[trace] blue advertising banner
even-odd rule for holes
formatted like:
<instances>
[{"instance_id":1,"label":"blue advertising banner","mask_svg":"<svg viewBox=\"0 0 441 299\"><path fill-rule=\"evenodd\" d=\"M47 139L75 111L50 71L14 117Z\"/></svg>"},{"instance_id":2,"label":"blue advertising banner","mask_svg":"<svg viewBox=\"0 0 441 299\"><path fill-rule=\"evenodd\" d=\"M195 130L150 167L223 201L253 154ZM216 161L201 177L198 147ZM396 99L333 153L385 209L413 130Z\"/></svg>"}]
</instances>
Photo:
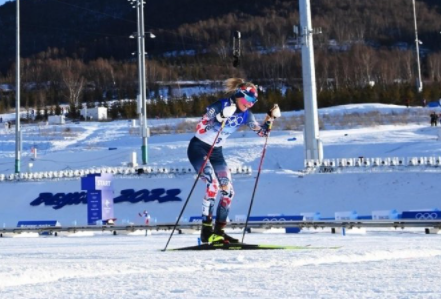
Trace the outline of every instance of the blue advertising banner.
<instances>
[{"instance_id":1,"label":"blue advertising banner","mask_svg":"<svg viewBox=\"0 0 441 299\"><path fill-rule=\"evenodd\" d=\"M200 216L192 216L189 218L189 222L192 223L202 223L202 217ZM213 221L215 221L216 217L214 216L212 217Z\"/></svg>"},{"instance_id":2,"label":"blue advertising banner","mask_svg":"<svg viewBox=\"0 0 441 299\"><path fill-rule=\"evenodd\" d=\"M401 219L407 219L426 220L437 220L441 219L441 211L434 210L430 211L425 210L427 211L403 211Z\"/></svg>"},{"instance_id":3,"label":"blue advertising banner","mask_svg":"<svg viewBox=\"0 0 441 299\"><path fill-rule=\"evenodd\" d=\"M101 190L101 210L102 220L106 220L113 219L114 217L114 207L113 194L113 190Z\"/></svg>"},{"instance_id":4,"label":"blue advertising banner","mask_svg":"<svg viewBox=\"0 0 441 299\"><path fill-rule=\"evenodd\" d=\"M37 221L18 221L17 226L18 227L27 228L31 228L50 227L57 227L61 226L59 222L55 220L39 220Z\"/></svg>"},{"instance_id":5,"label":"blue advertising banner","mask_svg":"<svg viewBox=\"0 0 441 299\"><path fill-rule=\"evenodd\" d=\"M90 174L81 179L81 186L82 190L87 190L88 219L88 225L96 225L98 221L106 221L114 218L114 212L113 208L114 204L113 199L113 195L112 174Z\"/></svg>"},{"instance_id":6,"label":"blue advertising banner","mask_svg":"<svg viewBox=\"0 0 441 299\"><path fill-rule=\"evenodd\" d=\"M81 177L81 189L84 190L113 190L112 178L113 178L112 174L90 174L85 177Z\"/></svg>"},{"instance_id":7,"label":"blue advertising banner","mask_svg":"<svg viewBox=\"0 0 441 299\"><path fill-rule=\"evenodd\" d=\"M88 225L96 225L98 221L102 220L102 212L101 195L101 191L99 190L96 191L88 190L87 194L88 208L88 214L87 212L88 218Z\"/></svg>"},{"instance_id":8,"label":"blue advertising banner","mask_svg":"<svg viewBox=\"0 0 441 299\"><path fill-rule=\"evenodd\" d=\"M304 216L300 215L296 215L288 216L290 215L283 216L285 215L281 215L277 216L251 216L249 217L249 221L295 221L302 221ZM202 221L202 217L200 216L192 216L189 218L189 222L194 223L201 223ZM244 223L246 219L243 219ZM213 217L214 221L215 217Z\"/></svg>"},{"instance_id":9,"label":"blue advertising banner","mask_svg":"<svg viewBox=\"0 0 441 299\"><path fill-rule=\"evenodd\" d=\"M269 222L274 221L280 222L278 221L302 221L304 216L302 215L290 215L292 216L286 215L280 215L276 216L250 216L249 218L249 222L254 222L252 221L260 222L265 221ZM202 223L202 217L200 216L192 216L188 219L190 223ZM301 228L293 227L288 227L290 228L285 228L285 232L288 233L299 233L301 230ZM241 219L241 221L245 222L247 220L245 219ZM214 221L215 217L213 217Z\"/></svg>"},{"instance_id":10,"label":"blue advertising banner","mask_svg":"<svg viewBox=\"0 0 441 299\"><path fill-rule=\"evenodd\" d=\"M249 217L249 221L301 221L303 220L303 216L301 215L290 215L292 216L286 215L281 215L279 216L251 216Z\"/></svg>"},{"instance_id":11,"label":"blue advertising banner","mask_svg":"<svg viewBox=\"0 0 441 299\"><path fill-rule=\"evenodd\" d=\"M127 189L120 191L120 195L114 198L113 201L115 204L124 202L133 203L137 203L144 202L144 203L156 201L159 203L163 203L183 200L177 196L181 193L181 189L171 189L167 190L163 188L157 188L152 190L144 189L137 191L131 189ZM54 194L49 192L43 192L29 204L32 206L38 206L42 204L46 206L52 206L53 209L57 210L67 206L83 204L87 204L87 192L59 193Z\"/></svg>"}]
</instances>

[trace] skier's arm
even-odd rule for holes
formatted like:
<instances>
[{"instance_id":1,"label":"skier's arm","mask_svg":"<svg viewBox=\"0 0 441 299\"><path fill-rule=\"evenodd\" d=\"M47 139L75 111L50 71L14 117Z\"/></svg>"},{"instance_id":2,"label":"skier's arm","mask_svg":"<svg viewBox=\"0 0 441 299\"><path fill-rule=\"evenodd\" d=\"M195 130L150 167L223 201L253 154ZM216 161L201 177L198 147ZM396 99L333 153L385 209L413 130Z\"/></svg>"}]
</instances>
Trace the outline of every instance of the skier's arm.
<instances>
[{"instance_id":1,"label":"skier's arm","mask_svg":"<svg viewBox=\"0 0 441 299\"><path fill-rule=\"evenodd\" d=\"M267 132L271 122L266 119L265 120L263 123L264 124L259 124L255 118L251 111L249 111L248 120L247 124L249 128L256 132L260 137L264 136L264 132Z\"/></svg>"},{"instance_id":2,"label":"skier's arm","mask_svg":"<svg viewBox=\"0 0 441 299\"><path fill-rule=\"evenodd\" d=\"M216 115L216 119L221 123L226 120L234 114L237 108L235 104L233 103L229 105L231 106L225 106L222 110L221 112Z\"/></svg>"},{"instance_id":3,"label":"skier's arm","mask_svg":"<svg viewBox=\"0 0 441 299\"><path fill-rule=\"evenodd\" d=\"M206 108L206 112L203 116L203 119L206 120L214 120L216 119L216 115L222 111L222 105L219 101L212 104Z\"/></svg>"},{"instance_id":4,"label":"skier's arm","mask_svg":"<svg viewBox=\"0 0 441 299\"><path fill-rule=\"evenodd\" d=\"M276 118L281 116L281 113L279 108L277 104L275 104L273 108L267 112L267 114L263 124L259 125L255 119L254 115L250 112L250 120L249 125L251 129L257 131L257 134L262 137L268 136L272 123Z\"/></svg>"},{"instance_id":5,"label":"skier's arm","mask_svg":"<svg viewBox=\"0 0 441 299\"><path fill-rule=\"evenodd\" d=\"M222 101L220 100L207 107L207 111L205 115L203 117L204 120L216 120L220 123L221 123L228 118L232 116L235 112L237 108L235 104L234 103Z\"/></svg>"}]
</instances>

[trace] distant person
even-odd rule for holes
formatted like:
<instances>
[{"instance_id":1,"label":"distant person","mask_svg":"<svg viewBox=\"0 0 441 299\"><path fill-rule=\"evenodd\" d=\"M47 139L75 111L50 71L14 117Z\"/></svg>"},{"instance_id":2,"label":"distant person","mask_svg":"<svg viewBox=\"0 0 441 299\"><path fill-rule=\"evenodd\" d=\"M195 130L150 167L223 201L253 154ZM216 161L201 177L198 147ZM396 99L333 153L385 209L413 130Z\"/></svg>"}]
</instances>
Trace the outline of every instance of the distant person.
<instances>
[{"instance_id":1,"label":"distant person","mask_svg":"<svg viewBox=\"0 0 441 299\"><path fill-rule=\"evenodd\" d=\"M187 152L188 157L196 172L202 171L201 178L206 184L205 193L202 203L202 219L201 242L206 243L238 243L239 240L227 235L224 230L226 225L230 208L234 193L231 175L224 157L222 150L228 136L235 132L240 126L245 125L262 137L267 136L273 119L280 116L280 109L276 106L269 112L264 124L259 124L250 110L258 100L257 86L240 78L231 78L225 81L225 88L229 97L219 100L207 107L205 113L197 126L195 135L190 141ZM221 197L217 207L214 228L212 223L215 204L218 193ZM208 163L204 165L206 157L214 144ZM218 133L222 129L220 137Z\"/></svg>"},{"instance_id":2,"label":"distant person","mask_svg":"<svg viewBox=\"0 0 441 299\"><path fill-rule=\"evenodd\" d=\"M434 112L433 111L430 115L430 122L431 126L437 126L438 121L439 117L438 114L437 114Z\"/></svg>"},{"instance_id":3,"label":"distant person","mask_svg":"<svg viewBox=\"0 0 441 299\"><path fill-rule=\"evenodd\" d=\"M103 222L104 225L111 225L109 226L115 225L116 218L113 218L105 220Z\"/></svg>"},{"instance_id":4,"label":"distant person","mask_svg":"<svg viewBox=\"0 0 441 299\"><path fill-rule=\"evenodd\" d=\"M1 116L0 118L0 123L2 123L3 122L3 118Z\"/></svg>"},{"instance_id":5,"label":"distant person","mask_svg":"<svg viewBox=\"0 0 441 299\"><path fill-rule=\"evenodd\" d=\"M423 99L422 102L422 106L425 107L426 107L427 103L426 99Z\"/></svg>"},{"instance_id":6,"label":"distant person","mask_svg":"<svg viewBox=\"0 0 441 299\"><path fill-rule=\"evenodd\" d=\"M144 217L144 224L146 225L150 225L150 221L151 217L147 210L145 210L141 213L139 213L140 218L141 217Z\"/></svg>"}]
</instances>

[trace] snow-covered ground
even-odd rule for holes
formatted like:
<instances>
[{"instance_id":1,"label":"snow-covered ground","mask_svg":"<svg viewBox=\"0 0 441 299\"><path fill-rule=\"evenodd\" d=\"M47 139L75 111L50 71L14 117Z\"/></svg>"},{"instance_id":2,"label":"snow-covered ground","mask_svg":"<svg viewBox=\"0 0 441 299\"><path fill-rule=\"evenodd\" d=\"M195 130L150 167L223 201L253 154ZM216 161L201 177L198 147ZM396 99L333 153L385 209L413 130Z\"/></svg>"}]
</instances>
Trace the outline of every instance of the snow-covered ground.
<instances>
[{"instance_id":1,"label":"snow-covered ground","mask_svg":"<svg viewBox=\"0 0 441 299\"><path fill-rule=\"evenodd\" d=\"M75 238L1 239L0 288L2 298L76 298L80 299L97 298L336 298L407 298L436 299L441 297L440 273L437 268L441 261L440 235L426 235L409 232L374 232L367 235L333 235L324 233L291 235L271 234L251 234L246 237L247 242L285 245L342 246L338 249L239 251L223 251L161 252L169 235L133 236L102 236ZM172 247L187 246L196 243L196 235L177 235L172 241Z\"/></svg>"},{"instance_id":2,"label":"snow-covered ground","mask_svg":"<svg viewBox=\"0 0 441 299\"><path fill-rule=\"evenodd\" d=\"M425 235L422 229L369 231L365 234L332 234L327 231L313 230L299 234L248 234L246 242L285 245L341 246L340 249L269 251L162 252L169 233L158 233L148 236L122 236L11 238L0 238L0 298L276 298L441 298L440 274L436 267L441 260L440 235ZM270 139L251 215L285 214L296 215L302 212L321 212L322 216L331 217L338 211L356 211L361 215L369 215L372 211L394 209L398 211L439 208L439 167L384 167L381 171L363 168L335 173L304 173L303 135L298 131L274 130ZM70 123L63 126L23 126L23 147L22 172L56 171L127 165L134 150L139 157L141 138L132 132L127 120L105 123ZM428 126L428 122L320 131L326 159L366 157L440 157L441 153L438 128ZM55 210L49 205L29 206L30 202L43 192L81 192L79 179L29 181L0 181L0 225L13 228L18 220L59 220L63 225L84 224L86 217L86 205L71 205ZM246 215L264 142L252 132L236 132L223 150L230 167L252 166L253 175L233 175L236 194L230 215ZM190 167L185 154L191 133L167 135L153 135L149 140L149 166ZM115 197L124 189L179 188L179 198L185 200L195 177L188 175L174 175L114 177ZM155 201L115 204L115 216L119 225L127 222L142 223L138 213L146 208L157 222L175 221L183 202L159 203ZM0 127L0 174L14 173L14 131ZM321 110L321 114L340 115L346 111L363 113L371 111L402 113L404 106L368 105L337 107ZM182 220L199 215L204 185L199 182ZM197 235L174 235L169 248L193 245L197 243ZM172 127L189 120L159 120L148 121L151 126L168 125ZM38 148L38 157L33 161L31 147ZM284 114L296 117L298 111ZM5 121L13 116L1 115Z\"/></svg>"}]
</instances>

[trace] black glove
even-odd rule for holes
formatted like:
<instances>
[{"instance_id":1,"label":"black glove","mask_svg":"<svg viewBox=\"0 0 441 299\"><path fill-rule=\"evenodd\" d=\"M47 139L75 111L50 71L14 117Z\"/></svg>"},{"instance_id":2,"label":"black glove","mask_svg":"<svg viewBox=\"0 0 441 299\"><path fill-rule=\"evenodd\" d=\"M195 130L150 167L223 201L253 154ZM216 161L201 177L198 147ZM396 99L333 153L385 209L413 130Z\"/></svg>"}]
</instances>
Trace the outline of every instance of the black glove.
<instances>
[{"instance_id":1,"label":"black glove","mask_svg":"<svg viewBox=\"0 0 441 299\"><path fill-rule=\"evenodd\" d=\"M261 137L267 137L269 134L271 129L272 121L266 121L261 127L259 131L256 133Z\"/></svg>"}]
</instances>

